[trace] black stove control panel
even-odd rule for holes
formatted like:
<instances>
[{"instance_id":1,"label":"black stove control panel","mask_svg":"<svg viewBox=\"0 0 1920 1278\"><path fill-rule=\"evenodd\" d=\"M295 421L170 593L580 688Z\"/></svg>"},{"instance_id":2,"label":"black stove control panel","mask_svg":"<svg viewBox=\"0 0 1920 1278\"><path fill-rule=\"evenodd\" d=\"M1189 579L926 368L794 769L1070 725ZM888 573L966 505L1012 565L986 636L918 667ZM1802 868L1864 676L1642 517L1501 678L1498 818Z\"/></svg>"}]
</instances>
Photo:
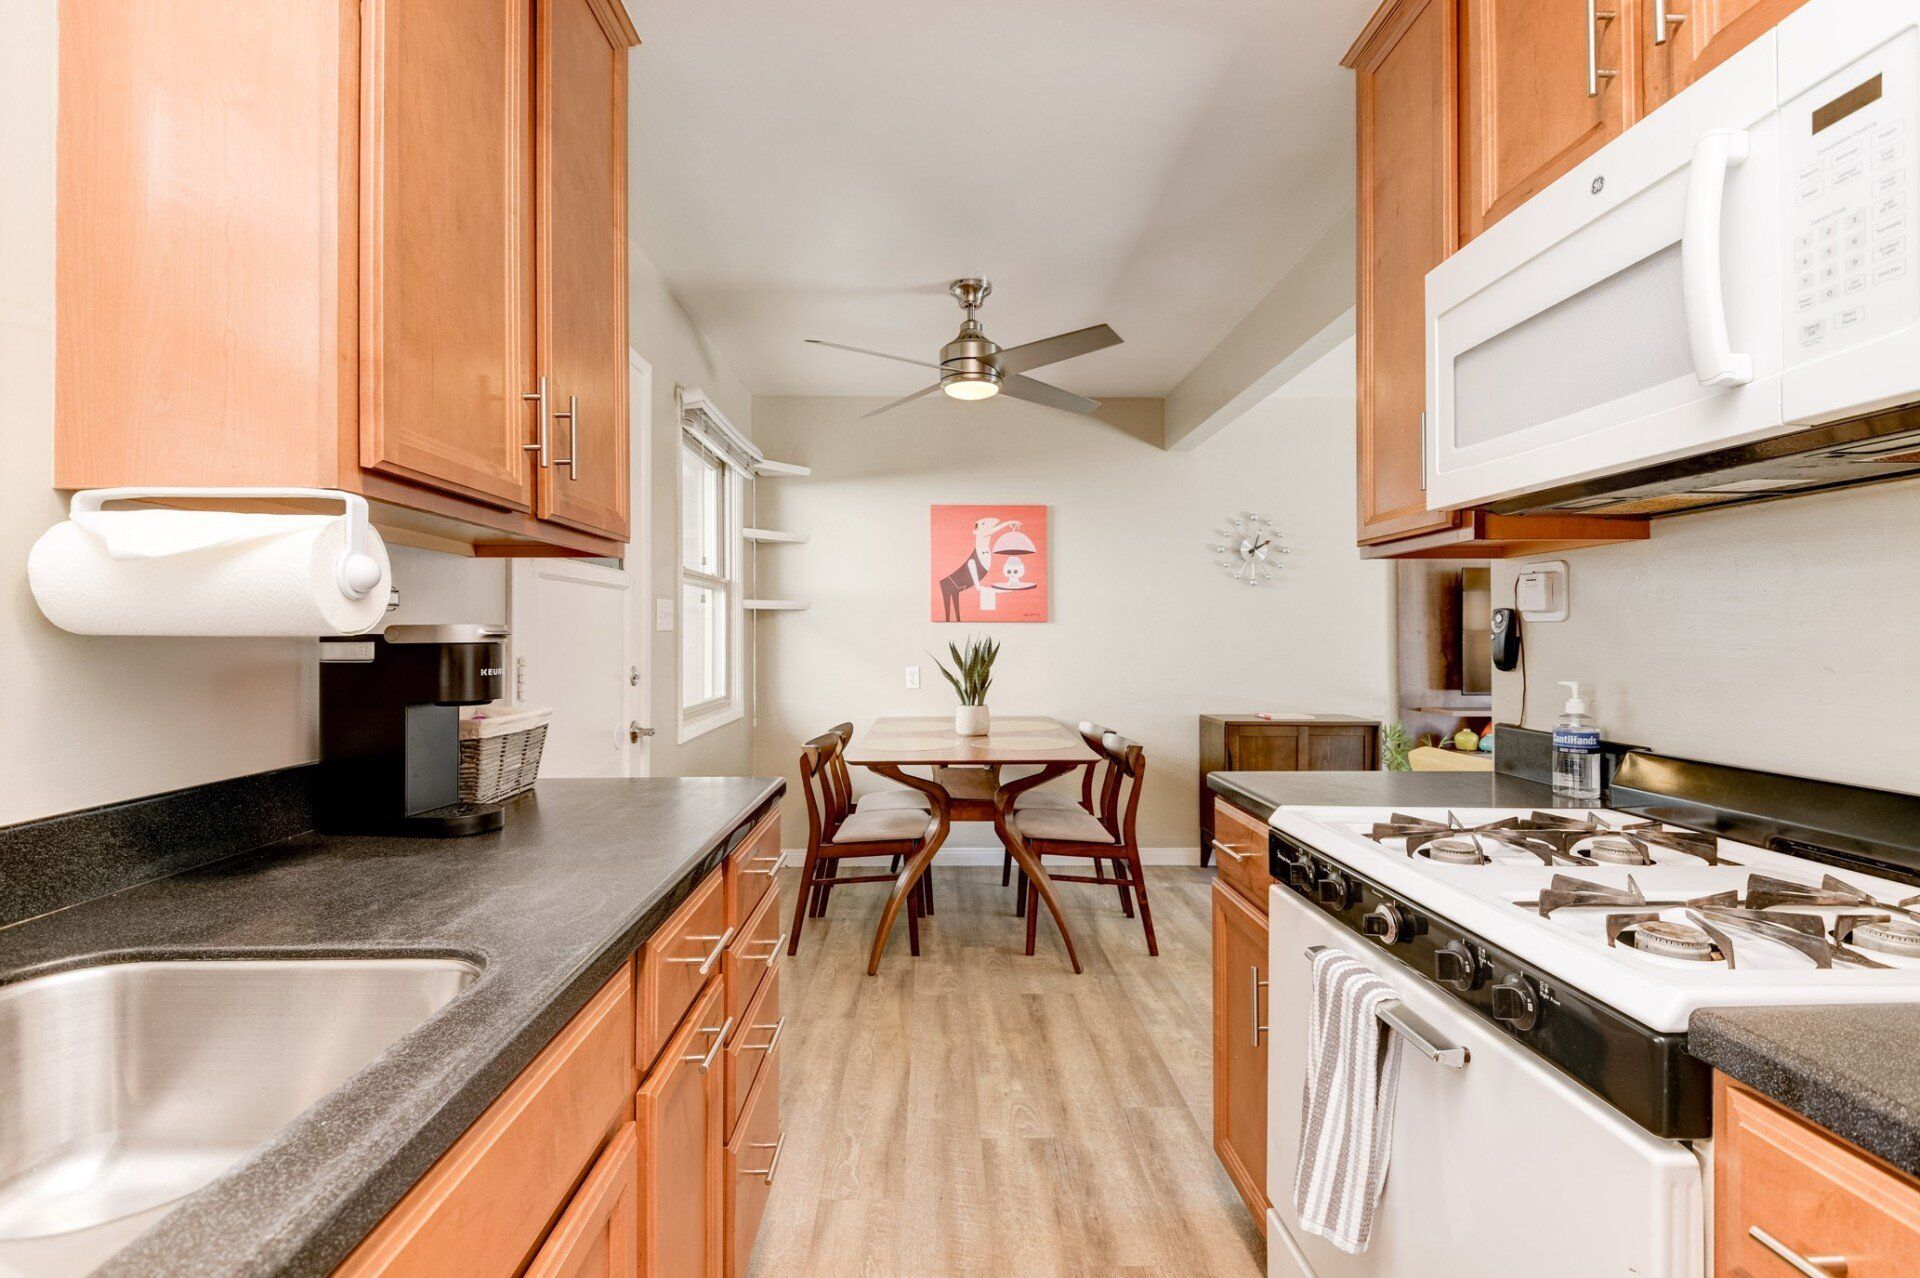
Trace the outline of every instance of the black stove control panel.
<instances>
[{"instance_id":1,"label":"black stove control panel","mask_svg":"<svg viewBox=\"0 0 1920 1278\"><path fill-rule=\"evenodd\" d=\"M1687 1052L1685 1035L1656 1033L1443 919L1432 917L1373 881L1280 832L1271 831L1269 865L1275 881L1355 935L1356 943L1376 946L1659 1137L1704 1139L1711 1130L1711 1070Z\"/></svg>"}]
</instances>

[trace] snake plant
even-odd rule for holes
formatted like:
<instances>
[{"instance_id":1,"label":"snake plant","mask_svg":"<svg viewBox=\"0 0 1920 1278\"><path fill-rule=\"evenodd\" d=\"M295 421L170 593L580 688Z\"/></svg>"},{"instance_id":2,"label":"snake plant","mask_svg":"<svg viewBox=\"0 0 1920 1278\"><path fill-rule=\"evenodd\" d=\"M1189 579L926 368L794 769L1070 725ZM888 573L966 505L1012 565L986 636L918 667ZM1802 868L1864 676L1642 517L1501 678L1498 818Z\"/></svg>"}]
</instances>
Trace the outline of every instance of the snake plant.
<instances>
[{"instance_id":1,"label":"snake plant","mask_svg":"<svg viewBox=\"0 0 1920 1278\"><path fill-rule=\"evenodd\" d=\"M998 642L990 639L968 639L964 649L950 643L949 650L955 667L952 671L937 657L932 657L937 667L958 695L961 706L984 706L992 680L992 667L1000 649Z\"/></svg>"}]
</instances>

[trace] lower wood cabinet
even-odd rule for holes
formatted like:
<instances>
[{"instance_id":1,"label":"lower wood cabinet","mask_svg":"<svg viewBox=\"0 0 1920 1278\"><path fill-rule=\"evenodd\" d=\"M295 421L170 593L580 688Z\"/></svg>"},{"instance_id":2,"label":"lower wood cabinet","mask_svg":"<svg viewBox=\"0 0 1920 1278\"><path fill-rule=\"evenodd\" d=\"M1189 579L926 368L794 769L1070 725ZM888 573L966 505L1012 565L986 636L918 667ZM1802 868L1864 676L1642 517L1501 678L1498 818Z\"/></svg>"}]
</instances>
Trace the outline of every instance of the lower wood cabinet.
<instances>
[{"instance_id":1,"label":"lower wood cabinet","mask_svg":"<svg viewBox=\"0 0 1920 1278\"><path fill-rule=\"evenodd\" d=\"M1920 1272L1920 1184L1830 1133L1717 1073L1714 1084L1714 1253L1716 1278L1783 1278L1794 1273L1826 1273L1854 1278L1894 1278Z\"/></svg>"},{"instance_id":2,"label":"lower wood cabinet","mask_svg":"<svg viewBox=\"0 0 1920 1278\"><path fill-rule=\"evenodd\" d=\"M717 1181L721 1133L722 1050L730 1027L723 1014L721 985L713 981L668 1043L637 1095L635 1109L642 1165L639 1219L639 1272L652 1278L708 1278L719 1260L720 1200Z\"/></svg>"},{"instance_id":3,"label":"lower wood cabinet","mask_svg":"<svg viewBox=\"0 0 1920 1278\"><path fill-rule=\"evenodd\" d=\"M727 1278L738 1278L745 1273L770 1190L777 1175L784 1142L779 1101L779 1065L773 1054L768 1052L765 1064L759 1068L740 1121L725 1149L725 1209L724 1272Z\"/></svg>"},{"instance_id":4,"label":"lower wood cabinet","mask_svg":"<svg viewBox=\"0 0 1920 1278\"><path fill-rule=\"evenodd\" d=\"M634 1278L637 1268L636 1236L638 1201L637 1141L634 1124L627 1123L604 1152L528 1270L526 1278Z\"/></svg>"},{"instance_id":5,"label":"lower wood cabinet","mask_svg":"<svg viewBox=\"0 0 1920 1278\"><path fill-rule=\"evenodd\" d=\"M1266 1193L1267 1090L1267 1013L1268 923L1265 908L1257 908L1224 881L1216 881L1212 890L1214 1118L1214 1150L1258 1223L1263 1227L1269 1205Z\"/></svg>"}]
</instances>

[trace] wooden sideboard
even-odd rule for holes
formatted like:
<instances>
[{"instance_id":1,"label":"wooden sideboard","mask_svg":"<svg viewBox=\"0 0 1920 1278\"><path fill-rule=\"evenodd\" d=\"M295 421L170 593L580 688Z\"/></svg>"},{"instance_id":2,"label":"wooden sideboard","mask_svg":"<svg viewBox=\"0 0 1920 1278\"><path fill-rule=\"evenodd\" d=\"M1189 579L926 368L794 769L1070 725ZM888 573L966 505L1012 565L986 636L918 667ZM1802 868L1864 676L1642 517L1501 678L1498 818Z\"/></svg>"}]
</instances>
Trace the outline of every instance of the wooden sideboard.
<instances>
[{"instance_id":1,"label":"wooden sideboard","mask_svg":"<svg viewBox=\"0 0 1920 1278\"><path fill-rule=\"evenodd\" d=\"M1215 806L1206 781L1214 771L1372 771L1379 766L1379 720L1341 715L1202 714L1199 720L1199 778L1200 864L1209 864L1215 849Z\"/></svg>"}]
</instances>

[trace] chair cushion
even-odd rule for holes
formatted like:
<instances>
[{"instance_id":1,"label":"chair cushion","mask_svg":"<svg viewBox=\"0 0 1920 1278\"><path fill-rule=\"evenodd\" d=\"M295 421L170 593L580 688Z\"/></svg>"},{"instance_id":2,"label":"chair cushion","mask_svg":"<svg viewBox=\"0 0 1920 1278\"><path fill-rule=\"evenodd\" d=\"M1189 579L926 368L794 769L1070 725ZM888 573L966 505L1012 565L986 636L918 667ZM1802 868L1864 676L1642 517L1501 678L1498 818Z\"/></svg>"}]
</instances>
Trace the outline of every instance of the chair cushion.
<instances>
[{"instance_id":1,"label":"chair cushion","mask_svg":"<svg viewBox=\"0 0 1920 1278\"><path fill-rule=\"evenodd\" d=\"M936 766L934 770L934 780L944 788L953 800L993 802L999 787L998 769L986 767L958 767Z\"/></svg>"},{"instance_id":2,"label":"chair cushion","mask_svg":"<svg viewBox=\"0 0 1920 1278\"><path fill-rule=\"evenodd\" d=\"M862 796L854 803L857 811L874 812L888 810L913 810L931 812L932 802L929 796L917 790L905 789L887 789Z\"/></svg>"},{"instance_id":3,"label":"chair cushion","mask_svg":"<svg viewBox=\"0 0 1920 1278\"><path fill-rule=\"evenodd\" d=\"M1114 840L1098 820L1076 806L1072 808L1041 808L1016 811L1012 819L1016 829L1024 839L1108 845L1114 845Z\"/></svg>"},{"instance_id":4,"label":"chair cushion","mask_svg":"<svg viewBox=\"0 0 1920 1278\"><path fill-rule=\"evenodd\" d=\"M1081 810L1077 797L1065 791L1059 790L1037 789L1024 792L1016 796L1013 806L1015 811L1050 808Z\"/></svg>"},{"instance_id":5,"label":"chair cushion","mask_svg":"<svg viewBox=\"0 0 1920 1278\"><path fill-rule=\"evenodd\" d=\"M933 820L927 811L908 809L887 809L873 812L853 812L834 833L831 841L836 844L924 839Z\"/></svg>"}]
</instances>

